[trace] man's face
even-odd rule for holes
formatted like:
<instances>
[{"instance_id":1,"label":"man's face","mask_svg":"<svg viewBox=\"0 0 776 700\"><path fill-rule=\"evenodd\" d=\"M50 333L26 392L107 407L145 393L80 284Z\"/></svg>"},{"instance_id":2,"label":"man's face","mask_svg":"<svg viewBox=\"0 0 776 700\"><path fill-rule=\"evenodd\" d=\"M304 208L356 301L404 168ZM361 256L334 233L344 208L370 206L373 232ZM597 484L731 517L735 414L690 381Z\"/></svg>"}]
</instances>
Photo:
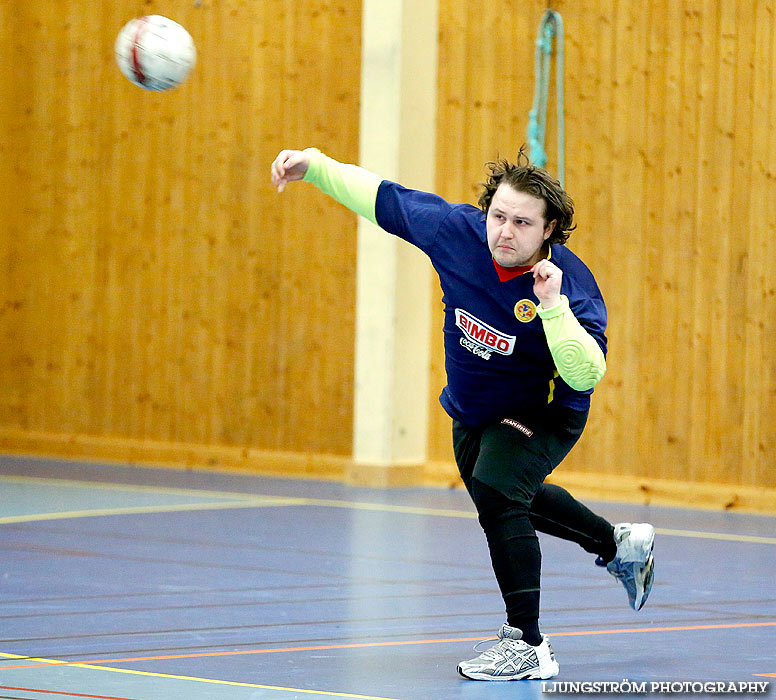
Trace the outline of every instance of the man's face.
<instances>
[{"instance_id":1,"label":"man's face","mask_svg":"<svg viewBox=\"0 0 776 700\"><path fill-rule=\"evenodd\" d=\"M544 200L516 190L506 183L501 183L494 194L486 218L487 241L494 260L504 267L532 266L542 258L542 247L553 231L556 221L546 223L544 218L546 206Z\"/></svg>"}]
</instances>

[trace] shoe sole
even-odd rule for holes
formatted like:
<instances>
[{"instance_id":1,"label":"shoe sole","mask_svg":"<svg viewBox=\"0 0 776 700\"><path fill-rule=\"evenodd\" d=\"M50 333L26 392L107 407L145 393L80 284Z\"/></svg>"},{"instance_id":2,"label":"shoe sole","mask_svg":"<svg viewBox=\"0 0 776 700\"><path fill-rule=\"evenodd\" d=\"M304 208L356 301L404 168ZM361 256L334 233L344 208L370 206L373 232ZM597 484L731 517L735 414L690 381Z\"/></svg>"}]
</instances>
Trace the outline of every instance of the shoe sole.
<instances>
[{"instance_id":1,"label":"shoe sole","mask_svg":"<svg viewBox=\"0 0 776 700\"><path fill-rule=\"evenodd\" d=\"M538 670L530 671L520 674L509 676L493 676L488 674L473 672L465 672L460 665L457 668L459 674L465 678L472 680L487 681L495 681L500 682L516 680L545 680L556 677L559 673L559 666L557 662L553 660L545 670L545 675L541 674Z\"/></svg>"},{"instance_id":2,"label":"shoe sole","mask_svg":"<svg viewBox=\"0 0 776 700\"><path fill-rule=\"evenodd\" d=\"M556 677L559 672L559 668L556 664L554 669L548 669L549 672L545 675L533 671L511 676L495 676L473 672L467 673L462 670L460 665L457 670L462 677L472 680L502 682L517 680L545 680Z\"/></svg>"},{"instance_id":3,"label":"shoe sole","mask_svg":"<svg viewBox=\"0 0 776 700\"><path fill-rule=\"evenodd\" d=\"M641 595L636 597L634 604L634 608L637 612L644 606L651 591L654 578L654 556L650 553L644 567L640 570L635 578L637 590Z\"/></svg>"},{"instance_id":4,"label":"shoe sole","mask_svg":"<svg viewBox=\"0 0 776 700\"><path fill-rule=\"evenodd\" d=\"M654 577L654 559L653 555L654 545L654 528L650 527L651 532L649 538L645 543L643 549L644 565L638 572L634 578L637 588L637 594L640 593L634 601L634 610L638 611L644 606L651 590Z\"/></svg>"}]
</instances>

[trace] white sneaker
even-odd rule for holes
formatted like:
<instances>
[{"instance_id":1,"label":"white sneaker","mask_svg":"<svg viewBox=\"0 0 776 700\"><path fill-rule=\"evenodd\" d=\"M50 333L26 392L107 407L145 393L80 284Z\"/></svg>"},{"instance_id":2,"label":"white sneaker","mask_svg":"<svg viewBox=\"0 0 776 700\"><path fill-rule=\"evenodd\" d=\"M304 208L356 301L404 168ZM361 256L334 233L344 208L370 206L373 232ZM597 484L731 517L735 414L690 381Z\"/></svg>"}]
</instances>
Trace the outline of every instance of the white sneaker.
<instances>
[{"instance_id":1,"label":"white sneaker","mask_svg":"<svg viewBox=\"0 0 776 700\"><path fill-rule=\"evenodd\" d=\"M537 648L522 641L522 631L504 624L498 632L499 641L476 658L458 663L458 671L463 677L476 680L502 681L532 679L548 679L558 675L559 667L547 636L542 634L542 642Z\"/></svg>"},{"instance_id":2,"label":"white sneaker","mask_svg":"<svg viewBox=\"0 0 776 700\"><path fill-rule=\"evenodd\" d=\"M647 523L618 523L614 529L614 538L617 545L617 553L614 559L606 565L607 571L622 582L627 592L631 607L635 610L640 610L646 602L652 588L654 576L654 560L653 556L654 540L654 527Z\"/></svg>"}]
</instances>

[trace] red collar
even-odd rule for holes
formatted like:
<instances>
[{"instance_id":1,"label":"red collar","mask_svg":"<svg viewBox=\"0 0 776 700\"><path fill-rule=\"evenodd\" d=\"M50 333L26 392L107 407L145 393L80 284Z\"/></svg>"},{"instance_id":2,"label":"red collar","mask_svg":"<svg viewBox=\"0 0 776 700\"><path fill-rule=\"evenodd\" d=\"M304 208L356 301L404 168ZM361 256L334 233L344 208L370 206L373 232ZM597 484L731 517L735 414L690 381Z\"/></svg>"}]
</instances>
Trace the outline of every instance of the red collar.
<instances>
[{"instance_id":1,"label":"red collar","mask_svg":"<svg viewBox=\"0 0 776 700\"><path fill-rule=\"evenodd\" d=\"M499 278L500 282L506 282L511 280L530 271L533 266L526 266L506 267L502 266L493 259L493 263Z\"/></svg>"}]
</instances>

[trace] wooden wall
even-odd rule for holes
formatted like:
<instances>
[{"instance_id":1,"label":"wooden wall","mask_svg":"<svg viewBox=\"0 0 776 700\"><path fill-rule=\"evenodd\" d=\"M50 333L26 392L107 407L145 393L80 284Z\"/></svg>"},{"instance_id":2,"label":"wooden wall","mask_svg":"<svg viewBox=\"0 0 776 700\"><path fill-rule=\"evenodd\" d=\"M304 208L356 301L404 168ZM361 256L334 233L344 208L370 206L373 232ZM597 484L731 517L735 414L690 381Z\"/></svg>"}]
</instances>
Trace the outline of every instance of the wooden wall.
<instances>
[{"instance_id":1,"label":"wooden wall","mask_svg":"<svg viewBox=\"0 0 776 700\"><path fill-rule=\"evenodd\" d=\"M269 165L281 147L316 144L349 160L357 160L360 47L360 3L355 0L204 0L200 3L18 0L0 6L0 203L2 230L0 241L0 427L58 438L113 437L124 447L135 440L349 455L351 447L354 303L355 216L306 188L281 198L269 185ZM170 93L154 94L132 85L117 71L112 46L120 27L133 16L152 13L168 15L190 29L201 57L187 84Z\"/></svg>"},{"instance_id":2,"label":"wooden wall","mask_svg":"<svg viewBox=\"0 0 776 700\"><path fill-rule=\"evenodd\" d=\"M279 147L317 145L344 160L357 160L360 56L360 3L355 0L204 0L200 2L0 2L0 447L63 453L125 456L133 445L184 446L171 459L187 461L186 446L214 449L211 465L251 450L308 465L315 455L350 456L352 435L355 218L308 187L276 195L269 186L267 168ZM596 273L610 310L610 369L596 393L588 432L562 469L569 474L734 484L755 489L776 487L776 301L776 0L556 1L566 29L566 186L576 200L579 226L570 243ZM484 162L498 154L512 156L523 141L534 88L534 42L544 0L441 0L437 152L438 192L454 201L475 201ZM129 17L156 12L171 16L190 28L201 58L185 87L159 96L134 87L119 74L111 56L115 34ZM432 365L430 459L443 477L453 474L448 421L435 400L443 381L439 304L436 300ZM551 121L547 149L556 153Z\"/></svg>"},{"instance_id":3,"label":"wooden wall","mask_svg":"<svg viewBox=\"0 0 776 700\"><path fill-rule=\"evenodd\" d=\"M608 303L610 352L607 375L597 390L587 432L562 469L568 471L773 488L776 482L776 299L776 4L771 0L641 2L609 0L584 3L560 0L549 4L563 15L566 38L566 186L576 201L578 228L568 244L593 268ZM441 36L439 118L439 191L449 199L473 201L483 162L497 153L513 155L522 142L533 95L533 41L545 3L521 3L520 17L513 17L513 3L441 0L444 26ZM433 407L433 459L450 460L449 422ZM437 364L433 386L444 382ZM554 135L548 149L555 154Z\"/></svg>"}]
</instances>

